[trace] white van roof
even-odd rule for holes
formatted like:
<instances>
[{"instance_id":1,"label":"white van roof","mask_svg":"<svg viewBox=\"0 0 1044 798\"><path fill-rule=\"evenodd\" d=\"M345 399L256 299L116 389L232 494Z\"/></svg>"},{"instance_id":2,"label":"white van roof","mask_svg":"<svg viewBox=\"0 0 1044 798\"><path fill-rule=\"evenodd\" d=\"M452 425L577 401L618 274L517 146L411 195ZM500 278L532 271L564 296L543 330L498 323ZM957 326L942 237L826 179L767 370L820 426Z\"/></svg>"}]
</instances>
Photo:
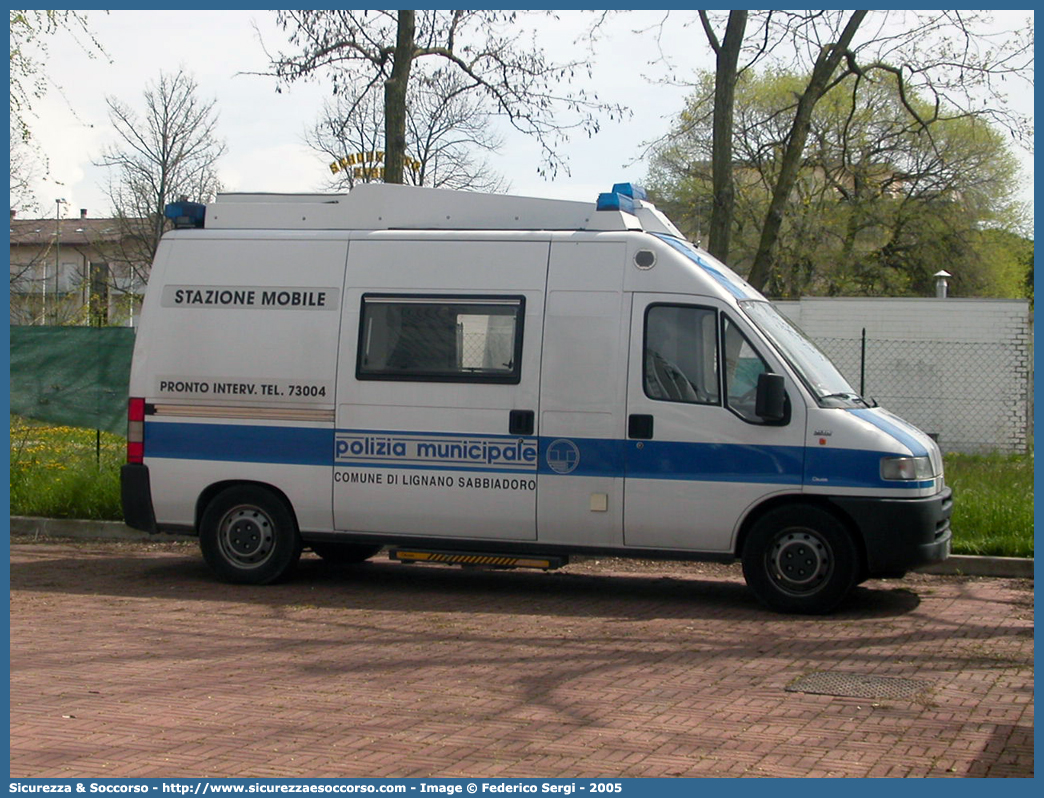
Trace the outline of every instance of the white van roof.
<instances>
[{"instance_id":1,"label":"white van roof","mask_svg":"<svg viewBox=\"0 0 1044 798\"><path fill-rule=\"evenodd\" d=\"M644 191L630 184L618 184L593 203L384 184L361 184L346 194L271 194L220 193L215 202L206 206L203 226L209 229L384 230L407 229L472 230L551 230L588 231L634 230L663 233L683 237L674 225L646 199ZM185 214L170 211L183 205L168 206L168 216L176 218Z\"/></svg>"}]
</instances>

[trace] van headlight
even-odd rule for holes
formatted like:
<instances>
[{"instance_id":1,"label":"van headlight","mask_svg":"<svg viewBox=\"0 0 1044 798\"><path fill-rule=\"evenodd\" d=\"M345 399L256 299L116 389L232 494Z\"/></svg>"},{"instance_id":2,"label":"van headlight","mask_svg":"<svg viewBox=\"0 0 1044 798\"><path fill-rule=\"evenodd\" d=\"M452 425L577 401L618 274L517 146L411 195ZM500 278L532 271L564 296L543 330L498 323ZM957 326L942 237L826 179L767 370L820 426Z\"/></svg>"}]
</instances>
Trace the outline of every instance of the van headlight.
<instances>
[{"instance_id":1,"label":"van headlight","mask_svg":"<svg viewBox=\"0 0 1044 798\"><path fill-rule=\"evenodd\" d=\"M934 475L930 457L926 456L919 456L915 457L886 457L881 459L881 475L884 480L925 480L932 479Z\"/></svg>"}]
</instances>

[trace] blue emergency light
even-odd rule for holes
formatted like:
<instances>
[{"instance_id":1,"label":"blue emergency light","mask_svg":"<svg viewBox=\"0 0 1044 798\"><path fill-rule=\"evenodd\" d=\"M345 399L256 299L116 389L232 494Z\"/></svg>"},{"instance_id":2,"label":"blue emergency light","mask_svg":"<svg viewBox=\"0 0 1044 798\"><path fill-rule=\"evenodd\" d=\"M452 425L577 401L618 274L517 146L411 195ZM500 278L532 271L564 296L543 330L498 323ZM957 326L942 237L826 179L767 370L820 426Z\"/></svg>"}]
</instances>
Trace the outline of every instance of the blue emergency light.
<instances>
[{"instance_id":1,"label":"blue emergency light","mask_svg":"<svg viewBox=\"0 0 1044 798\"><path fill-rule=\"evenodd\" d=\"M635 209L635 200L645 200L647 196L644 189L631 183L619 183L614 185L611 192L599 194L595 210L616 210L633 214Z\"/></svg>"},{"instance_id":2,"label":"blue emergency light","mask_svg":"<svg viewBox=\"0 0 1044 798\"><path fill-rule=\"evenodd\" d=\"M206 204L184 201L166 204L164 216L172 220L175 228L204 228Z\"/></svg>"},{"instance_id":3,"label":"blue emergency light","mask_svg":"<svg viewBox=\"0 0 1044 798\"><path fill-rule=\"evenodd\" d=\"M638 200L646 200L647 196L646 191L641 187L631 183L619 183L613 185L612 192Z\"/></svg>"}]
</instances>

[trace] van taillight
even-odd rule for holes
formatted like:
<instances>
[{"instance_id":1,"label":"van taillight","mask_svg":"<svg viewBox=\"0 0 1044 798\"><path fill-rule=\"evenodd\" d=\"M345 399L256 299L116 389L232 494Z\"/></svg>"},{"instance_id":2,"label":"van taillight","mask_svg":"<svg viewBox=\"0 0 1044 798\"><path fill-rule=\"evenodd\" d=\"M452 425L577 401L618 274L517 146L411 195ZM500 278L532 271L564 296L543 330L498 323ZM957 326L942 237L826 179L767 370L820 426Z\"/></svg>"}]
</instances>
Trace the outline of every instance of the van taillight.
<instances>
[{"instance_id":1,"label":"van taillight","mask_svg":"<svg viewBox=\"0 0 1044 798\"><path fill-rule=\"evenodd\" d=\"M145 402L144 398L131 398L128 403L127 458L127 463L143 463L144 453L144 430Z\"/></svg>"}]
</instances>

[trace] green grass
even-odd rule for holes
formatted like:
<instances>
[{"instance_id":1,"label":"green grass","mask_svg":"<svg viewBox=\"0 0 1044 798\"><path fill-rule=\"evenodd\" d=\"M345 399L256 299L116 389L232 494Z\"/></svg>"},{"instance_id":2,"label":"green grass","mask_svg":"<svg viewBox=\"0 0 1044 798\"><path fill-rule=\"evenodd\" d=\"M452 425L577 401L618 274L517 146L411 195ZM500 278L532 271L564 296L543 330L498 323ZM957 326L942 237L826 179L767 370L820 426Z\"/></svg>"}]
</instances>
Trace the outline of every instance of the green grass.
<instances>
[{"instance_id":1,"label":"green grass","mask_svg":"<svg viewBox=\"0 0 1044 798\"><path fill-rule=\"evenodd\" d=\"M12 515L99 520L119 520L123 518L120 502L119 469L125 457L125 438L102 432L99 440L95 430L47 425L25 420L12 415L10 431L10 511Z\"/></svg>"},{"instance_id":2,"label":"green grass","mask_svg":"<svg viewBox=\"0 0 1044 798\"><path fill-rule=\"evenodd\" d=\"M119 469L124 460L125 440L119 436L101 433L100 459L95 430L49 426L11 416L11 515L100 520L121 520ZM956 492L953 517L954 553L1020 557L1033 557L1033 455L946 456L946 481Z\"/></svg>"},{"instance_id":3,"label":"green grass","mask_svg":"<svg viewBox=\"0 0 1044 798\"><path fill-rule=\"evenodd\" d=\"M951 524L953 531L953 553L958 554L1034 557L1033 525L1034 517L1034 455L950 455L944 460L946 481L954 490L954 510Z\"/></svg>"}]
</instances>

